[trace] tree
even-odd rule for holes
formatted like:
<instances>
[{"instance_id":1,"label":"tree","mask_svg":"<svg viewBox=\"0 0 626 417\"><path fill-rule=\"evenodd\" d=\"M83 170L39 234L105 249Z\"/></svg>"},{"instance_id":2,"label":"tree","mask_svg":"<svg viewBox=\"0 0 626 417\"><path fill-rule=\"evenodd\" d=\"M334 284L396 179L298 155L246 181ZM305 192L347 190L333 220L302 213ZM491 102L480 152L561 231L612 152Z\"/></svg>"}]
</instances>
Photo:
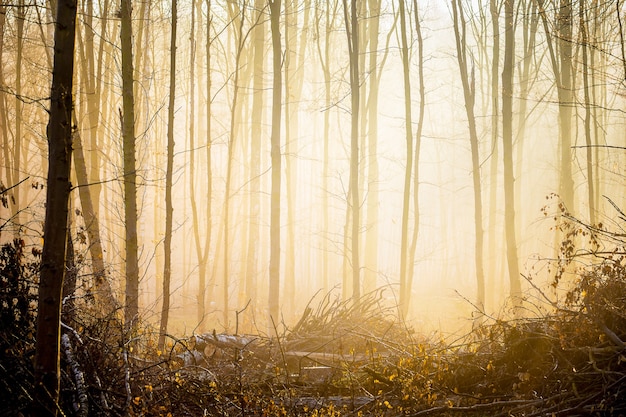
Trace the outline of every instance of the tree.
<instances>
[{"instance_id":1,"label":"tree","mask_svg":"<svg viewBox=\"0 0 626 417\"><path fill-rule=\"evenodd\" d=\"M322 229L324 233L328 233L329 227L329 201L328 197L329 191L328 183L329 173L330 125L330 119L331 95L330 47L332 30L337 15L338 1L331 2L322 2L326 6L316 5L315 9L316 13L316 22L315 26L317 43L317 48L324 81L324 108L328 109L324 112L323 127L322 186ZM329 247L328 243L329 237L325 236L323 241L322 248L323 252L322 257L322 288L327 291L329 287ZM324 17L324 26L323 28L324 36L321 36L320 29L320 21L322 18L321 10L325 10ZM322 46L322 38L324 42Z\"/></svg>"},{"instance_id":2,"label":"tree","mask_svg":"<svg viewBox=\"0 0 626 417\"><path fill-rule=\"evenodd\" d=\"M504 186L505 222L505 231L510 289L510 295L516 305L521 301L521 287L515 226L515 204L513 162L512 158L513 152L513 133L512 129L513 117L513 82L514 60L514 38L515 34L514 15L514 0L505 0L504 6L505 22L505 51L502 75L502 122L504 174L503 181Z\"/></svg>"},{"instance_id":3,"label":"tree","mask_svg":"<svg viewBox=\"0 0 626 417\"><path fill-rule=\"evenodd\" d=\"M233 169L236 145L239 134L238 130L240 114L240 107L239 106L241 74L242 70L241 65L242 56L245 48L245 43L249 32L244 33L244 28L246 17L247 3L238 6L233 3L228 3L228 11L230 18L234 25L235 41L235 63L234 70L232 100L230 104L230 123L227 148L228 155L227 160L224 202L223 233L224 238L223 277L223 324L226 329L229 325L229 314L228 316L229 302L230 262L231 236L230 224L231 200L231 186L233 175Z\"/></svg>"},{"instance_id":4,"label":"tree","mask_svg":"<svg viewBox=\"0 0 626 417\"><path fill-rule=\"evenodd\" d=\"M298 20L298 15L290 3L297 3L292 0L285 2L284 11L285 43L284 77L285 101L285 149L287 213L285 252L285 265L284 278L285 286L284 297L287 310L292 312L294 307L296 283L295 284L296 274L295 268L296 262L296 236L295 232L296 222L297 188L296 190L297 174L298 114L304 78L306 37L308 29L311 6L309 0L302 2L304 13L299 43L297 34Z\"/></svg>"},{"instance_id":5,"label":"tree","mask_svg":"<svg viewBox=\"0 0 626 417\"><path fill-rule=\"evenodd\" d=\"M172 0L172 16L170 46L170 66L169 89L168 118L167 141L167 156L166 179L165 193L166 193L166 218L164 247L163 297L158 345L159 350L163 350L169 317L170 299L171 265L171 252L172 230L173 215L172 194L172 185L174 150L174 119L176 84L176 47L177 25L177 0Z\"/></svg>"},{"instance_id":6,"label":"tree","mask_svg":"<svg viewBox=\"0 0 626 417\"><path fill-rule=\"evenodd\" d=\"M580 42L582 58L583 86L584 106L584 126L586 153L586 164L588 193L589 215L589 221L591 225L596 225L596 207L594 187L595 187L594 179L595 175L593 167L592 142L591 123L592 119L591 110L591 103L589 79L588 49L588 34L586 22L585 7L585 0L579 0L579 24Z\"/></svg>"},{"instance_id":7,"label":"tree","mask_svg":"<svg viewBox=\"0 0 626 417\"><path fill-rule=\"evenodd\" d=\"M573 91L572 62L573 55L572 34L573 21L571 0L559 0L558 14L555 16L557 29L557 36L555 42L550 30L545 7L545 0L537 0L540 14L543 24L558 96L559 115L560 175L559 193L567 210L574 214L574 188L571 163L572 157L572 125Z\"/></svg>"},{"instance_id":8,"label":"tree","mask_svg":"<svg viewBox=\"0 0 626 417\"><path fill-rule=\"evenodd\" d=\"M475 252L475 261L477 288L477 307L484 308L485 292L483 257L483 250L484 232L482 222L482 191L480 173L479 148L479 141L476 124L476 118L474 113L475 95L476 90L473 64L470 72L468 61L465 21L461 0L452 0L455 40L459 68L463 89L465 106L469 129L472 164L472 175L474 195Z\"/></svg>"},{"instance_id":9,"label":"tree","mask_svg":"<svg viewBox=\"0 0 626 417\"><path fill-rule=\"evenodd\" d=\"M126 255L125 264L126 275L125 304L125 321L127 328L137 319L139 311L138 305L139 291L138 243L137 228L137 199L135 139L135 110L133 84L132 18L131 20L132 7L131 0L121 0L120 12L121 28L120 32L122 59L121 63L122 79L123 110L120 115L122 126L123 153L124 191L124 206Z\"/></svg>"},{"instance_id":10,"label":"tree","mask_svg":"<svg viewBox=\"0 0 626 417\"><path fill-rule=\"evenodd\" d=\"M253 31L254 58L253 63L254 68L253 75L253 87L250 146L250 199L249 216L250 222L248 232L248 245L245 278L245 287L248 297L253 300L257 298L255 279L257 275L257 268L260 249L258 244L260 232L260 182L261 146L262 130L258 127L262 125L264 97L264 68L266 28L261 17L265 12L263 5L264 0L255 0L255 9L259 16L255 19L257 23Z\"/></svg>"},{"instance_id":11,"label":"tree","mask_svg":"<svg viewBox=\"0 0 626 417\"><path fill-rule=\"evenodd\" d=\"M406 287L405 292L410 296L412 289L414 270L414 266L417 242L420 224L419 193L419 166L422 135L424 125L425 109L426 102L425 93L424 68L424 45L419 12L417 0L413 0L415 27L417 39L418 55L418 65L419 101L420 99L417 127L415 137L414 155L413 190L413 197L414 217L411 241L409 249L409 258L408 262L409 268L407 274ZM408 308L410 299L407 299L406 308ZM405 315L409 312L406 310Z\"/></svg>"},{"instance_id":12,"label":"tree","mask_svg":"<svg viewBox=\"0 0 626 417\"><path fill-rule=\"evenodd\" d=\"M350 81L351 113L350 167L349 196L348 208L351 215L351 252L352 282L352 299L357 303L361 297L360 278L359 241L360 229L360 200L358 187L359 181L359 117L360 95L358 18L356 0L351 0L350 10L348 10L347 0L343 0L344 16L348 47L349 55Z\"/></svg>"},{"instance_id":13,"label":"tree","mask_svg":"<svg viewBox=\"0 0 626 417\"><path fill-rule=\"evenodd\" d=\"M409 51L407 37L407 31L405 1L400 0L399 5L401 50L403 72L404 98L404 115L405 127L406 159L402 211L401 237L400 254L400 307L403 317L406 317L409 305L410 295L407 291L407 268L413 268L413 265L407 266L409 223L409 219L411 196L411 182L413 171L413 154L412 107L411 90L409 66Z\"/></svg>"},{"instance_id":14,"label":"tree","mask_svg":"<svg viewBox=\"0 0 626 417\"><path fill-rule=\"evenodd\" d=\"M207 184L206 207L206 239L204 256L199 269L198 306L198 321L200 324L200 329L202 329L206 305L206 295L207 291L206 286L207 266L208 254L211 240L212 226L212 196L213 192L212 183L212 136L211 129L212 125L211 88L212 83L211 72L211 38L210 34L212 21L211 8L211 0L206 0L207 11L205 52L206 56L206 139L206 180Z\"/></svg>"},{"instance_id":15,"label":"tree","mask_svg":"<svg viewBox=\"0 0 626 417\"><path fill-rule=\"evenodd\" d=\"M60 355L59 357L61 299L64 279L68 216L68 205L70 190L70 173L72 146L72 97L75 37L75 26L77 9L76 0L58 0L56 13L54 60L49 122L47 131L48 139L48 168L43 252L39 285L35 367L35 402L32 415L57 415L58 411L57 403L60 389Z\"/></svg>"},{"instance_id":16,"label":"tree","mask_svg":"<svg viewBox=\"0 0 626 417\"><path fill-rule=\"evenodd\" d=\"M364 268L363 285L365 293L371 292L376 288L378 269L378 242L379 184L378 141L378 119L379 105L380 73L378 68L379 46L378 38L380 25L381 0L368 0L370 16L369 25L368 71L370 75L369 86L369 92L367 100L367 116L368 130L367 134L368 146L367 150L368 158L368 182L367 211L364 257Z\"/></svg>"},{"instance_id":17,"label":"tree","mask_svg":"<svg viewBox=\"0 0 626 417\"><path fill-rule=\"evenodd\" d=\"M281 0L269 0L270 10L270 19L272 43L273 83L272 102L271 147L271 196L270 219L270 252L269 275L269 312L271 320L278 319L280 306L279 301L280 277L280 216L281 178L281 148L280 141L281 122L282 74L281 70L282 56L280 29L280 22Z\"/></svg>"},{"instance_id":18,"label":"tree","mask_svg":"<svg viewBox=\"0 0 626 417\"><path fill-rule=\"evenodd\" d=\"M23 50L24 36L25 7L24 0L18 0L17 5L15 8L16 14L16 26L17 38L16 53L15 76L15 96L14 100L15 112L15 130L13 156L13 182L18 183L20 178L22 169L21 162L24 157L21 149L26 148L24 142L25 142L22 130L23 120L23 108L22 101L23 97L22 86ZM16 208L14 215L14 223L18 226L17 233L19 236L21 224L20 212L22 208L21 203L22 198L21 196L20 187L16 187L14 193L14 197Z\"/></svg>"}]
</instances>

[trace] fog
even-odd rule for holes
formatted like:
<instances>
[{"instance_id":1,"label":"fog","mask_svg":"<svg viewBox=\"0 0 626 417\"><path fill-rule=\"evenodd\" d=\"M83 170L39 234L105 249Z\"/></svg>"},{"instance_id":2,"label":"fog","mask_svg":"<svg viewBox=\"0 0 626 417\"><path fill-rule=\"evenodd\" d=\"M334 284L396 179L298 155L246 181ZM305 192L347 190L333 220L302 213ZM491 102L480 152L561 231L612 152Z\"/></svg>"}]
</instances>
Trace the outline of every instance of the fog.
<instances>
[{"instance_id":1,"label":"fog","mask_svg":"<svg viewBox=\"0 0 626 417\"><path fill-rule=\"evenodd\" d=\"M350 166L357 162L360 206L360 274L362 293L378 289L391 306L399 303L403 202L407 161L405 100L398 1L382 1L380 14L371 11L377 1L359 2L360 127L358 161L351 161L351 119L350 62L342 2L286 1L281 16L283 90L281 134L280 317L274 320L292 326L310 301L317 302L328 292L337 297L351 297ZM179 2L174 139L172 265L170 333L183 333L211 329L245 332L268 331L270 241L272 60L269 7L263 1L193 2ZM624 208L623 182L626 166L624 147L624 63L614 4L590 5L583 11L591 39L583 50L576 2L569 62L561 60L556 83L550 45L562 59L554 2L547 2L543 17L530 1L520 1L516 10L513 86L513 161L516 243L521 283L529 314L539 308L538 288L555 297L547 261L557 256L560 236L554 231L563 189L562 164L571 165L572 203L566 210L584 222L614 223L615 211L609 199ZM418 331L452 333L471 324L477 313L476 242L472 153L450 3L439 1L406 2L413 141L420 144L419 169L417 208L411 193L408 232L413 233L415 215L419 220L407 319ZM118 18L110 15L105 26L100 2L88 20L86 5L80 8L75 94L77 129L83 140L92 188L100 187L99 214L107 274L119 298L123 300L125 271L123 153L120 119L122 103ZM171 12L169 3L137 3L133 9L140 283L140 314L147 322L159 322L164 262L166 148ZM502 79L496 92L499 107L493 108L491 84L494 35L488 1L463 1L466 49L475 97L474 110L477 129L484 239L485 315L509 315L511 306L506 247L501 95ZM8 10L2 54L3 148L2 181L7 187L26 177L31 185L45 177L41 161L45 160L45 121L38 99L43 97L46 60L42 42L50 42L44 21L40 32L34 11L28 11L22 81L17 82L15 15ZM19 218L32 245L40 243L44 193L25 183L15 205L0 209L2 223L24 208ZM91 262L77 187L71 205L75 212L72 230L83 276L89 276ZM203 254L207 247L205 313L199 325L197 301ZM590 198L585 120L590 117L594 190ZM419 68L423 68L425 104L422 132L418 138ZM500 15L498 78L502 76L505 31L503 5ZM423 62L419 62L414 6L418 6L423 42ZM564 123L571 127L572 141L565 163L562 157ZM568 82L573 102L563 103L556 84ZM376 121L371 118L374 80L378 82ZM371 32L374 20L379 20L378 45L373 50ZM99 96L96 111L88 106L96 81ZM584 72L592 79L586 89L593 102L585 103ZM571 80L562 80L563 65L571 65ZM571 119L563 121L559 106L571 109ZM366 252L367 241L376 243L375 254ZM93 79L88 75L102 63L102 72ZM582 54L587 54L592 66L583 65ZM535 47L524 49L533 35ZM8 225L1 238L11 238ZM92 111L98 112L98 121L89 118ZM16 122L18 107L24 120ZM496 114L496 143L492 141ZM533 15L536 33L530 30ZM16 93L29 99L15 100Z\"/></svg>"}]
</instances>

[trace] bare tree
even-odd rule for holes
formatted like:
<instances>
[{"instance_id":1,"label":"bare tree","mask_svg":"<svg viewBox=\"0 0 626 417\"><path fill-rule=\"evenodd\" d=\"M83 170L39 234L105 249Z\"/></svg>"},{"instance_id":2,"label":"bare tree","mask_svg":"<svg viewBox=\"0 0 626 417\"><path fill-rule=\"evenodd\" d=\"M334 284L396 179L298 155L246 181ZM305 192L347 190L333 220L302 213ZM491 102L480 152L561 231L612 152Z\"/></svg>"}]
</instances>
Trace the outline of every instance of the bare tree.
<instances>
[{"instance_id":1,"label":"bare tree","mask_svg":"<svg viewBox=\"0 0 626 417\"><path fill-rule=\"evenodd\" d=\"M367 134L368 178L367 213L365 239L363 288L365 293L373 291L376 287L378 270L378 240L379 186L378 139L378 123L380 76L378 66L379 62L378 41L380 24L381 0L368 0L369 11L370 15L369 24L368 71L370 75L369 82L369 93L367 99L367 117L368 129Z\"/></svg>"},{"instance_id":2,"label":"bare tree","mask_svg":"<svg viewBox=\"0 0 626 417\"><path fill-rule=\"evenodd\" d=\"M75 37L75 26L77 9L76 0L58 0L56 14L53 77L51 89L50 115L47 133L49 142L46 211L44 227L44 242L38 296L36 351L34 367L35 375L35 401L31 416L58 415L58 402L60 386L60 357L59 353L61 300L65 268L68 214L68 205L70 190L70 174L72 147L72 97Z\"/></svg>"},{"instance_id":3,"label":"bare tree","mask_svg":"<svg viewBox=\"0 0 626 417\"><path fill-rule=\"evenodd\" d=\"M584 108L584 128L586 151L586 163L588 196L589 214L589 221L591 225L596 225L596 220L595 183L594 179L595 175L593 165L592 140L591 123L592 119L591 108L591 102L589 78L588 47L588 33L586 21L585 4L585 0L579 0L579 30L582 61Z\"/></svg>"},{"instance_id":4,"label":"bare tree","mask_svg":"<svg viewBox=\"0 0 626 417\"><path fill-rule=\"evenodd\" d=\"M407 24L405 1L399 0L400 30L402 66L403 68L404 102L405 140L406 144L406 157L402 211L401 237L400 254L400 309L404 317L406 317L409 305L410 295L407 291L407 268L413 268L413 265L407 265L409 225L409 220L411 196L411 183L413 171L413 134L412 107L411 90L409 66L409 50L407 38Z\"/></svg>"},{"instance_id":5,"label":"bare tree","mask_svg":"<svg viewBox=\"0 0 626 417\"><path fill-rule=\"evenodd\" d=\"M250 154L250 197L249 216L250 222L248 230L248 242L245 278L245 289L248 297L254 302L257 298L256 281L259 258L260 212L261 207L260 194L261 174L260 170L261 162L261 143L263 130L259 127L262 125L264 101L264 83L266 26L263 21L262 17L266 12L264 5L264 0L255 0L256 21L258 22L253 31L253 47L254 51L253 66L253 90L251 119Z\"/></svg>"},{"instance_id":6,"label":"bare tree","mask_svg":"<svg viewBox=\"0 0 626 417\"><path fill-rule=\"evenodd\" d=\"M270 17L272 40L273 84L272 101L271 150L271 187L270 242L269 285L269 309L270 319L278 319L280 306L279 301L280 279L280 211L281 181L281 146L280 142L282 83L282 73L281 69L282 57L282 51L280 33L280 22L281 0L268 0L270 7Z\"/></svg>"},{"instance_id":7,"label":"bare tree","mask_svg":"<svg viewBox=\"0 0 626 417\"><path fill-rule=\"evenodd\" d=\"M174 118L176 86L176 53L177 19L177 0L172 0L172 15L170 45L170 65L169 88L168 118L167 141L167 155L166 174L165 197L166 211L164 247L163 298L159 334L158 347L161 351L164 347L168 324L170 304L171 260L172 255L171 251L173 212L172 195L173 177L174 141Z\"/></svg>"},{"instance_id":8,"label":"bare tree","mask_svg":"<svg viewBox=\"0 0 626 417\"><path fill-rule=\"evenodd\" d=\"M424 43L422 33L418 4L417 0L413 0L415 31L416 29L418 56L419 109L414 149L413 198L414 215L411 242L409 249L409 255L407 276L405 292L410 296L412 290L413 278L415 269L414 265L416 253L416 248L420 225L419 192L419 166L422 135L424 123L426 99L425 94L424 65ZM406 307L408 307L410 299L407 299ZM405 315L409 312L406 310Z\"/></svg>"},{"instance_id":9,"label":"bare tree","mask_svg":"<svg viewBox=\"0 0 626 417\"><path fill-rule=\"evenodd\" d=\"M139 291L138 243L137 228L137 189L136 178L135 109L133 85L133 74L132 21L132 7L131 0L121 0L120 10L121 30L120 29L122 59L121 63L122 81L123 109L120 113L122 125L123 151L124 191L124 206L126 255L125 264L126 268L125 313L125 321L127 328L137 319L139 311L138 305Z\"/></svg>"},{"instance_id":10,"label":"bare tree","mask_svg":"<svg viewBox=\"0 0 626 417\"><path fill-rule=\"evenodd\" d=\"M475 250L475 261L477 288L477 306L482 309L484 307L485 295L484 271L483 262L483 250L484 232L482 222L482 190L480 174L479 141L474 110L476 88L475 83L473 61L469 70L466 35L466 23L461 0L452 0L455 40L460 76L463 87L465 106L469 129L472 164L472 175L474 195Z\"/></svg>"},{"instance_id":11,"label":"bare tree","mask_svg":"<svg viewBox=\"0 0 626 417\"><path fill-rule=\"evenodd\" d=\"M359 47L357 1L351 0L350 9L348 10L347 0L343 0L344 16L348 46L350 67L351 124L350 169L349 201L348 205L351 215L351 251L352 285L352 299L356 302L361 298L360 273L359 245L360 231L360 200L358 187L359 181L359 123L360 89L359 56Z\"/></svg>"},{"instance_id":12,"label":"bare tree","mask_svg":"<svg viewBox=\"0 0 626 417\"><path fill-rule=\"evenodd\" d=\"M502 120L504 175L505 221L505 230L507 253L507 258L511 297L516 305L521 299L521 286L518 259L517 242L515 230L515 205L513 163L512 157L513 153L513 133L512 129L513 117L513 83L514 61L514 38L515 34L514 15L514 0L504 0L505 30L505 51L502 75Z\"/></svg>"}]
</instances>

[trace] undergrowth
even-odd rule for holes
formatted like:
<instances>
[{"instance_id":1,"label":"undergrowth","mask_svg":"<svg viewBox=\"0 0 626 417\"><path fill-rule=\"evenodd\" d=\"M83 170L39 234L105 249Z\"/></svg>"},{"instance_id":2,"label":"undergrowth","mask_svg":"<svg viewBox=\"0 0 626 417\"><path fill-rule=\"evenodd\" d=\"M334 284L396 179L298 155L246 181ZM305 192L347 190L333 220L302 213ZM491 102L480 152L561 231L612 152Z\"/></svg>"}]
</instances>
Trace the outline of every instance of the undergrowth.
<instances>
[{"instance_id":1,"label":"undergrowth","mask_svg":"<svg viewBox=\"0 0 626 417\"><path fill-rule=\"evenodd\" d=\"M181 339L170 337L165 351L157 350L157 330L141 323L128 331L117 317L100 317L91 297L74 298L72 314L64 314L64 342L62 346L62 389L59 407L69 416L387 416L456 415L525 416L626 415L626 233L607 230L604 225L585 225L563 212L557 227L563 242L559 255L552 263L552 288L539 289L529 275L528 283L545 307L541 316L500 318L483 316L470 333L454 341L433 340L416 334L399 320L395 309L384 306L383 289L364 296L360 303L345 302L329 294L316 304L309 305L298 324L273 337L257 335L200 334ZM23 244L18 241L3 247L0 256L1 290L0 408L2 415L16 415L31 402L34 339L33 287L36 282L36 262L26 261ZM617 218L626 221L620 210Z\"/></svg>"}]
</instances>

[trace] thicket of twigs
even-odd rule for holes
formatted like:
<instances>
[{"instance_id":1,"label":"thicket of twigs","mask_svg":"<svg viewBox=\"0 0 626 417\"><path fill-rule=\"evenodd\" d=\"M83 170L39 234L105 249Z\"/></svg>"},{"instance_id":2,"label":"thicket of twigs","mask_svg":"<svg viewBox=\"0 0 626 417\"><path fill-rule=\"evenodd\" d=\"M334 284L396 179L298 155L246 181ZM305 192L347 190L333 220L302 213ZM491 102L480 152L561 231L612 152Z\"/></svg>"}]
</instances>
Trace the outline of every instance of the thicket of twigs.
<instances>
[{"instance_id":1,"label":"thicket of twigs","mask_svg":"<svg viewBox=\"0 0 626 417\"><path fill-rule=\"evenodd\" d=\"M607 230L603 225L587 226L563 214L558 230L563 239L560 254L552 263L553 289L538 289L528 276L532 290L520 309L531 305L530 296L542 298L542 315L512 317L508 319L483 316L470 333L455 341L430 340L411 331L399 320L395 309L384 304L383 289L367 295L357 305L328 295L307 307L300 321L291 328L282 328L271 336L207 333L179 340L171 338L166 352L156 351L156 334L145 326L126 331L119 320L97 318L88 298L75 301L73 314L66 314L62 347L62 394L60 406L67 415L196 416L342 416L365 415L393 416L448 415L539 416L626 415L626 233ZM34 266L25 263L20 243L3 247L0 263L2 278L1 300L0 405L1 415L15 415L31 401L33 338L32 290L24 282L33 282ZM626 217L619 209L616 224L624 224Z\"/></svg>"}]
</instances>

